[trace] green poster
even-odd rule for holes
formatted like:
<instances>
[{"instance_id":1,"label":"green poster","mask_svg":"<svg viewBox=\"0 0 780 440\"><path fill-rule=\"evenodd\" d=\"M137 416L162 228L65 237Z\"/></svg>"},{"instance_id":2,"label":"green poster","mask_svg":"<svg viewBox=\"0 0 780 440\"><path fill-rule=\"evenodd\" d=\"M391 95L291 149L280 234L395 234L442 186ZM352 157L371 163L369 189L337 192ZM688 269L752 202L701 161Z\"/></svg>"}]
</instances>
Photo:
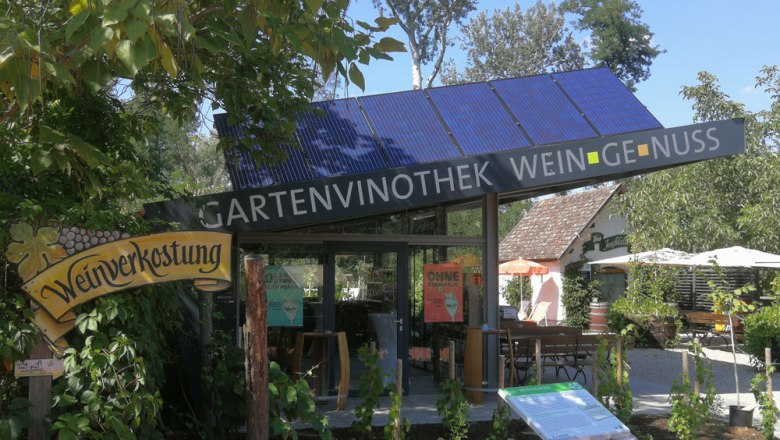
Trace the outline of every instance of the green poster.
<instances>
[{"instance_id":1,"label":"green poster","mask_svg":"<svg viewBox=\"0 0 780 440\"><path fill-rule=\"evenodd\" d=\"M284 266L267 266L265 272L266 276L267 298L267 318L269 327L299 327L303 325L303 302L304 290L302 286L291 274Z\"/></svg>"}]
</instances>

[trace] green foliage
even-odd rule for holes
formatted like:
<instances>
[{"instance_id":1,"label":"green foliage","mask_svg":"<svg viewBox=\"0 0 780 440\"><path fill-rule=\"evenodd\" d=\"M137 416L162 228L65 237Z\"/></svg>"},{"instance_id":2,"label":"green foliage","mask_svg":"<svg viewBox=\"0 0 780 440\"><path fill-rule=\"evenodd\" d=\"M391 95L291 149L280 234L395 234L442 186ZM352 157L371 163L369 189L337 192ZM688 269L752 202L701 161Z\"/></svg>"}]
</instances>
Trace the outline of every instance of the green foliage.
<instances>
[{"instance_id":1,"label":"green foliage","mask_svg":"<svg viewBox=\"0 0 780 440\"><path fill-rule=\"evenodd\" d=\"M590 304L593 299L601 297L600 286L600 280L587 280L580 270L584 263L583 259L567 265L564 271L563 284L563 294L561 299L566 311L566 317L565 322L567 326L586 328L590 321Z\"/></svg>"},{"instance_id":2,"label":"green foliage","mask_svg":"<svg viewBox=\"0 0 780 440\"><path fill-rule=\"evenodd\" d=\"M358 359L364 363L364 371L360 377L359 388L359 395L361 399L361 403L356 406L354 411L355 419L352 424L351 428L357 438L370 438L372 435L372 421L374 410L379 404L379 399L385 388L383 384L382 369L379 362L380 356L376 350L371 350L370 345L362 345L358 351Z\"/></svg>"},{"instance_id":3,"label":"green foliage","mask_svg":"<svg viewBox=\"0 0 780 440\"><path fill-rule=\"evenodd\" d=\"M737 396L737 406L740 406L739 380L736 351L736 341L734 333L735 319L736 314L752 312L756 306L748 303L741 298L756 289L750 284L733 290L727 287L729 284L725 278L720 267L714 262L713 269L720 278L719 284L712 280L708 279L707 283L711 290L709 297L713 304L712 309L727 315L729 319L729 327L730 343L732 354L735 385Z\"/></svg>"},{"instance_id":4,"label":"green foliage","mask_svg":"<svg viewBox=\"0 0 780 440\"><path fill-rule=\"evenodd\" d=\"M209 410L214 416L214 426L206 426L200 435L204 438L220 438L225 439L235 435L246 422L247 409L246 395L245 356L243 349L235 346L227 335L217 331L214 339L214 343L210 350L210 357L208 365L203 370L201 374L205 392L209 402L208 406Z\"/></svg>"},{"instance_id":5,"label":"green foliage","mask_svg":"<svg viewBox=\"0 0 780 440\"><path fill-rule=\"evenodd\" d=\"M459 0L443 2L434 0L373 0L373 4L384 15L386 5L388 15L397 20L407 37L412 58L413 79L412 84L413 89L430 88L441 68L446 50L452 43L448 37L449 28L453 24L460 24L470 12L475 9L476 0ZM431 63L433 61L433 69L423 86L421 69L422 65Z\"/></svg>"},{"instance_id":6,"label":"green foliage","mask_svg":"<svg viewBox=\"0 0 780 440\"><path fill-rule=\"evenodd\" d=\"M396 439L403 440L411 428L411 423L406 419L401 420L401 394L396 391L397 386L394 382L387 385L390 389L390 396L391 404L388 411L388 423L383 429L385 440L392 440Z\"/></svg>"},{"instance_id":7,"label":"green foliage","mask_svg":"<svg viewBox=\"0 0 780 440\"><path fill-rule=\"evenodd\" d=\"M630 263L628 273L629 283L626 290L626 297L630 299L641 298L649 298L656 302L677 302L677 293L675 289L676 276L678 270L674 268L651 265L646 265Z\"/></svg>"},{"instance_id":8,"label":"green foliage","mask_svg":"<svg viewBox=\"0 0 780 440\"><path fill-rule=\"evenodd\" d=\"M652 33L647 25L640 21L642 11L638 4L631 0L565 0L560 7L567 12L572 12L579 15L575 23L578 29L590 31L590 58L598 66L607 66L633 90L636 84L648 78L650 66L655 58L662 52L657 45L653 46Z\"/></svg>"},{"instance_id":9,"label":"green foliage","mask_svg":"<svg viewBox=\"0 0 780 440\"><path fill-rule=\"evenodd\" d=\"M772 304L772 305L761 308L754 313L748 315L744 321L745 343L744 348L747 353L751 355L751 359L754 364L758 365L764 361L764 349L767 347L772 348L774 357L777 358L777 352L780 351L780 304Z\"/></svg>"},{"instance_id":10,"label":"green foliage","mask_svg":"<svg viewBox=\"0 0 780 440\"><path fill-rule=\"evenodd\" d=\"M442 424L448 428L449 432L448 440L463 440L468 438L469 424L469 411L470 405L463 395L460 384L457 380L449 379L444 379L441 385L444 397L436 402L438 414L442 417Z\"/></svg>"},{"instance_id":11,"label":"green foliage","mask_svg":"<svg viewBox=\"0 0 780 440\"><path fill-rule=\"evenodd\" d=\"M0 407L0 438L4 439L13 440L20 439L24 429L31 427L31 421L29 411L31 404L27 399L17 397L6 400L4 396L2 400L2 407Z\"/></svg>"},{"instance_id":12,"label":"green foliage","mask_svg":"<svg viewBox=\"0 0 780 440\"><path fill-rule=\"evenodd\" d=\"M596 392L597 399L618 418L626 424L630 419L633 411L633 395L629 386L629 373L628 360L626 354L622 353L622 365L619 373L619 367L618 354L616 348L608 352L608 341L605 339L601 339L597 355L599 359L608 359L608 365L604 368L599 369L598 373L599 383Z\"/></svg>"},{"instance_id":13,"label":"green foliage","mask_svg":"<svg viewBox=\"0 0 780 440\"><path fill-rule=\"evenodd\" d=\"M774 365L767 365L765 371L756 375L751 381L750 388L760 409L762 419L760 424L763 437L767 440L774 440L774 429L780 416L780 412L771 394L772 390L762 390L762 384L767 383L767 378L771 376L775 371Z\"/></svg>"},{"instance_id":14,"label":"green foliage","mask_svg":"<svg viewBox=\"0 0 780 440\"><path fill-rule=\"evenodd\" d=\"M297 419L310 424L321 439L329 440L333 437L325 417L316 413L314 397L306 381L302 379L295 381L285 374L277 363L272 361L269 370L270 427L270 433L272 437L279 436L285 439L297 439L297 434L290 424Z\"/></svg>"},{"instance_id":15,"label":"green foliage","mask_svg":"<svg viewBox=\"0 0 780 440\"><path fill-rule=\"evenodd\" d=\"M502 293L504 297L511 306L519 307L521 301L530 301L532 296L533 291L529 277L515 276L506 284L505 289Z\"/></svg>"},{"instance_id":16,"label":"green foliage","mask_svg":"<svg viewBox=\"0 0 780 440\"><path fill-rule=\"evenodd\" d=\"M501 402L500 401L492 416L492 429L490 435L488 436L488 440L504 440L510 438L509 430L509 426L512 420L511 410L508 405Z\"/></svg>"},{"instance_id":17,"label":"green foliage","mask_svg":"<svg viewBox=\"0 0 780 440\"><path fill-rule=\"evenodd\" d=\"M515 4L513 9L494 10L490 16L487 11L482 11L462 28L462 46L466 51L466 63L462 73L458 73L454 63L450 62L445 67L442 74L442 83L448 84L499 79L538 74L543 72L581 69L585 63L581 48L566 25L564 11L552 4L545 3L539 0L523 12L519 3Z\"/></svg>"},{"instance_id":18,"label":"green foliage","mask_svg":"<svg viewBox=\"0 0 780 440\"><path fill-rule=\"evenodd\" d=\"M770 104L770 108L754 113L747 112L742 104L732 100L721 89L715 76L703 71L698 76L698 85L682 87L682 95L691 102L695 112L694 123L741 117L745 117L746 153L731 157L711 160L643 175L627 181L627 191L619 197L621 213L627 217L631 245L637 249L654 249L669 247L689 252L696 252L740 244L747 247L776 253L780 251L780 203L777 190L780 186L780 157L777 153L780 136L780 77L776 66L763 68L756 81L757 88L762 89Z\"/></svg>"},{"instance_id":19,"label":"green foliage","mask_svg":"<svg viewBox=\"0 0 780 440\"><path fill-rule=\"evenodd\" d=\"M694 393L691 387L690 378L684 371L675 381L671 390L670 399L672 407L669 423L669 430L682 440L694 439L706 424L716 407L716 392L713 382L712 365L703 353L701 344L695 343L688 347L693 356L695 375L703 393Z\"/></svg>"},{"instance_id":20,"label":"green foliage","mask_svg":"<svg viewBox=\"0 0 780 440\"><path fill-rule=\"evenodd\" d=\"M624 297L620 297L610 305L607 318L610 331L615 332L624 331L634 339L636 345L641 347L658 346L652 334L653 332L665 334L664 345L672 346L678 343L679 337L679 331L682 327L677 308L671 304L657 302L649 297L639 297L631 299Z\"/></svg>"},{"instance_id":21,"label":"green foliage","mask_svg":"<svg viewBox=\"0 0 780 440\"><path fill-rule=\"evenodd\" d=\"M170 288L161 292L150 289L102 298L96 301L92 309L78 314L76 324L79 334L70 348L65 351L65 380L59 381L53 390L56 421L51 428L64 438L74 435L79 438L110 438L151 437L155 431L162 404L160 389L163 380L165 356L170 351L165 342L165 335L174 329L178 320L177 310L170 300L173 294Z\"/></svg>"}]
</instances>

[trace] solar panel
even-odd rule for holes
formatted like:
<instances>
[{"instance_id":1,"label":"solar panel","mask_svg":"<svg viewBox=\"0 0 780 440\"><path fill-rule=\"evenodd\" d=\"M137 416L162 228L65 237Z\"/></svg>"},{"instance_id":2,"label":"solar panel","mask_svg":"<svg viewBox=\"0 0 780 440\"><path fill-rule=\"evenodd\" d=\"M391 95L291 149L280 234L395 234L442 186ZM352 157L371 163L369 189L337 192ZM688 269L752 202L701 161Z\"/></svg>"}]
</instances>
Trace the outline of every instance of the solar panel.
<instances>
[{"instance_id":1,"label":"solar panel","mask_svg":"<svg viewBox=\"0 0 780 440\"><path fill-rule=\"evenodd\" d=\"M530 77L502 80L491 82L497 93L504 101L520 123L525 129L535 144L548 144L596 137L597 134L572 103L548 75L539 75Z\"/></svg>"},{"instance_id":2,"label":"solar panel","mask_svg":"<svg viewBox=\"0 0 780 440\"><path fill-rule=\"evenodd\" d=\"M411 165L462 156L449 137L446 130L421 91L413 91L358 98L369 120L377 134L393 167Z\"/></svg>"},{"instance_id":3,"label":"solar panel","mask_svg":"<svg viewBox=\"0 0 780 440\"><path fill-rule=\"evenodd\" d=\"M298 121L298 131L301 142L315 175L319 177L327 177L337 175L353 174L386 168L388 167L355 98L312 104L317 111L305 113Z\"/></svg>"},{"instance_id":4,"label":"solar panel","mask_svg":"<svg viewBox=\"0 0 780 440\"><path fill-rule=\"evenodd\" d=\"M287 154L287 158L279 164L274 164L269 167L276 183L287 183L307 180L313 177L307 165L301 148L284 145L279 147Z\"/></svg>"},{"instance_id":5,"label":"solar panel","mask_svg":"<svg viewBox=\"0 0 780 440\"><path fill-rule=\"evenodd\" d=\"M485 82L430 89L426 91L455 138L466 155L471 155L530 146L530 143L496 96Z\"/></svg>"},{"instance_id":6,"label":"solar panel","mask_svg":"<svg viewBox=\"0 0 780 440\"><path fill-rule=\"evenodd\" d=\"M238 190L249 188L257 188L274 184L274 180L267 166L263 164L257 165L251 157L249 152L241 151L236 144L234 149L225 150L223 154L225 158L227 167L234 189ZM228 114L216 114L214 117L214 124L220 137L233 137L238 138L241 134L241 130L239 126L228 126ZM259 149L256 145L253 149Z\"/></svg>"},{"instance_id":7,"label":"solar panel","mask_svg":"<svg viewBox=\"0 0 780 440\"><path fill-rule=\"evenodd\" d=\"M660 123L630 91L608 68L595 69L556 73L552 75L559 83L564 90L589 119L602 135L610 135L663 127Z\"/></svg>"}]
</instances>

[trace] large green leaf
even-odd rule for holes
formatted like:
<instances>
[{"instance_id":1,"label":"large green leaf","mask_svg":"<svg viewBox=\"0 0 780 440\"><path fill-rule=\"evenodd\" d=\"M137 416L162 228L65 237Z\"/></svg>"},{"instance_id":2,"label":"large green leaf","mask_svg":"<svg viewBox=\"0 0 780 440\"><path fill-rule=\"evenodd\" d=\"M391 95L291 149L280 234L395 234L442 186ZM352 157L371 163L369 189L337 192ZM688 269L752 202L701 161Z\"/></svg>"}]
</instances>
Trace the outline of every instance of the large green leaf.
<instances>
[{"instance_id":1,"label":"large green leaf","mask_svg":"<svg viewBox=\"0 0 780 440\"><path fill-rule=\"evenodd\" d=\"M109 165L109 159L98 149L85 141L78 136L72 133L67 134L71 146L78 156L87 163L88 166L95 167L101 165Z\"/></svg>"},{"instance_id":2,"label":"large green leaf","mask_svg":"<svg viewBox=\"0 0 780 440\"><path fill-rule=\"evenodd\" d=\"M365 91L365 80L363 75L356 64L352 63L349 70L349 78L352 83L358 87L363 91Z\"/></svg>"},{"instance_id":3,"label":"large green leaf","mask_svg":"<svg viewBox=\"0 0 780 440\"><path fill-rule=\"evenodd\" d=\"M131 41L134 41L141 37L147 30L148 26L145 20L129 19L124 24L124 29L127 36Z\"/></svg>"},{"instance_id":4,"label":"large green leaf","mask_svg":"<svg viewBox=\"0 0 780 440\"><path fill-rule=\"evenodd\" d=\"M70 42L70 40L74 32L76 32L86 21L90 15L90 10L83 10L74 16L69 19L65 27L65 32L66 42Z\"/></svg>"},{"instance_id":5,"label":"large green leaf","mask_svg":"<svg viewBox=\"0 0 780 440\"><path fill-rule=\"evenodd\" d=\"M135 75L138 69L135 63L134 54L133 43L128 40L122 40L116 45L115 52L119 59L132 75Z\"/></svg>"}]
</instances>

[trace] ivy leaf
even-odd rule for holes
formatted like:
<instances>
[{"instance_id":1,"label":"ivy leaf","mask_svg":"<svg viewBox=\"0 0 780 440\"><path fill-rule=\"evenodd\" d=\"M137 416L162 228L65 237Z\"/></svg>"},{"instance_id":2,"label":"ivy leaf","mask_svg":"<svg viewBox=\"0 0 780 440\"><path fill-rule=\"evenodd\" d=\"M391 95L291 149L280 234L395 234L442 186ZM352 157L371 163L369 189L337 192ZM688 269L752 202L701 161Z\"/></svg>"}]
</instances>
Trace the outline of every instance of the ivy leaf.
<instances>
[{"instance_id":1,"label":"ivy leaf","mask_svg":"<svg viewBox=\"0 0 780 440\"><path fill-rule=\"evenodd\" d=\"M349 70L349 75L350 81L358 87L363 91L365 91L365 80L363 75L355 63L352 63Z\"/></svg>"}]
</instances>

